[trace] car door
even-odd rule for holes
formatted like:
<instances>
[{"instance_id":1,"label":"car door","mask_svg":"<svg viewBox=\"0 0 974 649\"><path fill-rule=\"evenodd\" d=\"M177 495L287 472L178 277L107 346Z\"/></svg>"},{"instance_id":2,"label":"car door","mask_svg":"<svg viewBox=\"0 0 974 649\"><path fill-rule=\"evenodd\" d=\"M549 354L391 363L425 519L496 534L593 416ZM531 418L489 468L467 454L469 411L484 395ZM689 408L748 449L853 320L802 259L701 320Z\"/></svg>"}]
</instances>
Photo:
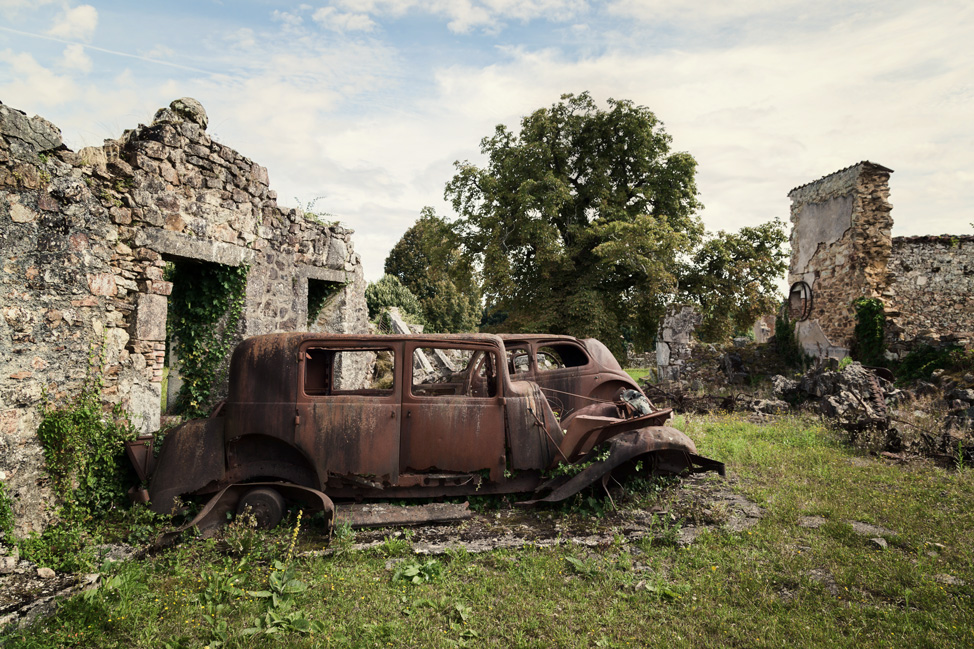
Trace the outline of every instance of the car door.
<instances>
[{"instance_id":1,"label":"car door","mask_svg":"<svg viewBox=\"0 0 974 649\"><path fill-rule=\"evenodd\" d=\"M396 484L398 480L401 412L400 394L402 343L393 342L329 341L308 341L300 347L299 382L295 440L298 447L312 460L320 476L335 475L351 475L362 476L381 484Z\"/></svg>"},{"instance_id":2,"label":"car door","mask_svg":"<svg viewBox=\"0 0 974 649\"><path fill-rule=\"evenodd\" d=\"M406 362L402 402L403 416L399 457L401 474L460 474L467 475L487 470L492 480L501 480L505 466L505 433L502 383L499 373L497 349L493 346L464 343L414 341L406 343L404 351Z\"/></svg>"}]
</instances>

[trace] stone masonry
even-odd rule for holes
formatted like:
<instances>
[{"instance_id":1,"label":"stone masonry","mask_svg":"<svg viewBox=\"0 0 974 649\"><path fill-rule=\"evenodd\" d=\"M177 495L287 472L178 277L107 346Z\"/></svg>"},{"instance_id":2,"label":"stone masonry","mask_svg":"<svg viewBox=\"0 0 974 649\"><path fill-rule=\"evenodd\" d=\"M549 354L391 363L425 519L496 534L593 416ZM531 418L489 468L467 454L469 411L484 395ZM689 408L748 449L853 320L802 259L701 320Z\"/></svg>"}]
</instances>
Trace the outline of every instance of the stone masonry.
<instances>
[{"instance_id":1,"label":"stone masonry","mask_svg":"<svg viewBox=\"0 0 974 649\"><path fill-rule=\"evenodd\" d=\"M888 319L887 336L890 349L899 355L907 353L913 341L935 342L956 342L969 345L974 336L974 236L942 236L894 237L892 244L892 252L889 263L890 282L883 294Z\"/></svg>"},{"instance_id":2,"label":"stone masonry","mask_svg":"<svg viewBox=\"0 0 974 649\"><path fill-rule=\"evenodd\" d=\"M789 274L789 285L804 282L811 290L811 304L806 317L797 323L796 331L807 352L816 356L841 358L849 354L856 317L851 303L856 299L880 297L888 281L887 267L892 245L892 222L888 183L891 170L880 165L864 161L792 190L788 195L792 199L791 218L793 225L791 237L792 259Z\"/></svg>"},{"instance_id":3,"label":"stone masonry","mask_svg":"<svg viewBox=\"0 0 974 649\"><path fill-rule=\"evenodd\" d=\"M249 266L245 306L239 333L244 337L278 331L308 330L356 333L368 331L362 269L348 230L278 206L266 169L207 135L207 116L200 103L185 97L158 111L151 124L127 131L118 139L74 152L64 147L58 127L0 103L0 387L0 478L13 498L19 533L40 529L46 522L50 493L45 484L42 452L35 436L44 392L54 402L76 393L88 370L90 354L104 353L104 400L124 405L142 431L159 428L168 297L175 287L163 277L166 261L190 261ZM325 282L337 292L314 323L308 323L308 282Z\"/></svg>"},{"instance_id":4,"label":"stone masonry","mask_svg":"<svg viewBox=\"0 0 974 649\"><path fill-rule=\"evenodd\" d=\"M794 296L800 299L799 282L810 287L810 300L797 299L807 308L790 308L791 312L803 311L804 319L796 323L796 331L807 352L816 356L842 358L848 354L855 325L854 300L861 297L882 299L887 315L887 342L892 354L903 356L919 342L954 341L969 345L974 333L974 236L949 236L891 237L892 221L888 182L891 170L867 160L791 190L792 256L789 277Z\"/></svg>"}]
</instances>

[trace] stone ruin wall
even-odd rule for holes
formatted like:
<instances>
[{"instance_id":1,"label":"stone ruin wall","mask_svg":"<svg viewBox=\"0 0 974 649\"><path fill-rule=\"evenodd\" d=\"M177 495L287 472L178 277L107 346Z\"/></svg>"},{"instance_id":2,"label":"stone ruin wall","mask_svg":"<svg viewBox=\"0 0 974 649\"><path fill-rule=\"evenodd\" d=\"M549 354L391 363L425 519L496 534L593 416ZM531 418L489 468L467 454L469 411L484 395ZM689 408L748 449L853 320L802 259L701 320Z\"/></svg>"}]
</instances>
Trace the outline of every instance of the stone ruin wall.
<instances>
[{"instance_id":1,"label":"stone ruin wall","mask_svg":"<svg viewBox=\"0 0 974 649\"><path fill-rule=\"evenodd\" d=\"M863 162L792 190L788 196L792 199L791 218L793 225L791 237L792 259L789 274L789 285L804 281L812 290L811 310L805 319L796 324L796 331L807 352L817 356L842 358L848 354L855 324L852 302L859 297L880 297L887 282L887 263L892 245L888 180L891 170L870 162Z\"/></svg>"},{"instance_id":2,"label":"stone ruin wall","mask_svg":"<svg viewBox=\"0 0 974 649\"><path fill-rule=\"evenodd\" d=\"M900 355L906 353L914 340L951 341L969 346L974 337L974 236L940 236L894 237L892 244L892 254L889 261L890 282L883 296L888 318L887 332L891 351Z\"/></svg>"},{"instance_id":3,"label":"stone ruin wall","mask_svg":"<svg viewBox=\"0 0 974 649\"><path fill-rule=\"evenodd\" d=\"M103 145L72 152L63 145L59 129L45 120L0 104L0 389L0 477L13 499L19 534L41 529L48 519L43 453L35 436L44 392L53 403L76 394L86 374L91 352L104 346L104 400L125 406L143 432L159 427L168 298L174 287L162 277L166 262L190 260L250 267L240 333L244 337L278 331L313 330L352 333L368 331L361 261L353 249L349 230L307 218L298 210L279 208L266 169L208 136L206 111L195 100L182 99L159 111L149 126L142 125ZM308 323L308 281L329 281L338 291L311 327Z\"/></svg>"},{"instance_id":4,"label":"stone ruin wall","mask_svg":"<svg viewBox=\"0 0 974 649\"><path fill-rule=\"evenodd\" d=\"M807 319L796 324L796 331L807 352L816 356L842 358L848 354L855 325L854 300L861 297L882 299L887 315L887 344L892 353L902 357L920 342L952 341L969 346L974 336L974 236L926 236L893 238L888 182L892 171L867 160L790 191L793 251L788 283L804 282L811 287L812 303Z\"/></svg>"}]
</instances>

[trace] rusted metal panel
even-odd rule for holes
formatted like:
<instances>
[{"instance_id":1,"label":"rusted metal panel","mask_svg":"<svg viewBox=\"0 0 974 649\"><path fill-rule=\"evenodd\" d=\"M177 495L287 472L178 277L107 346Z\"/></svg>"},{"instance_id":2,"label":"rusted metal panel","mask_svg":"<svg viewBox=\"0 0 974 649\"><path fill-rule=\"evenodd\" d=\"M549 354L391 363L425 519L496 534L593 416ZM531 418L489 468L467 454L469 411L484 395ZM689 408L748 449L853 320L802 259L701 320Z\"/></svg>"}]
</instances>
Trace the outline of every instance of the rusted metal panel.
<instances>
[{"instance_id":1,"label":"rusted metal panel","mask_svg":"<svg viewBox=\"0 0 974 649\"><path fill-rule=\"evenodd\" d=\"M525 381L514 381L509 384L506 402L506 419L509 450L508 463L511 469L516 471L548 468L556 457L563 435L563 431L540 389L536 384Z\"/></svg>"},{"instance_id":2,"label":"rusted metal panel","mask_svg":"<svg viewBox=\"0 0 974 649\"><path fill-rule=\"evenodd\" d=\"M232 355L229 399L209 419L190 422L169 433L153 473L145 439L132 460L145 473L151 472L150 491L155 511L168 512L176 496L222 492L206 511L216 518L242 494L240 484L277 480L280 492L297 497L311 493L346 498L381 497L425 497L533 491L542 483L544 472L562 462L584 461L601 443L610 443L609 459L592 465L556 489L554 496L561 497L642 460L652 471L723 470L722 464L697 456L692 442L676 430L660 427L669 411L650 412L650 404L601 343L560 336L507 336L508 343L521 349L525 372L512 372L502 338L489 334L364 336L301 333L261 336L244 341ZM559 422L550 404L562 403L563 418ZM635 390L622 401L614 402L623 389ZM549 365L541 370L538 358Z\"/></svg>"},{"instance_id":3,"label":"rusted metal panel","mask_svg":"<svg viewBox=\"0 0 974 649\"><path fill-rule=\"evenodd\" d=\"M320 474L359 474L374 477L378 483L394 484L399 472L399 417L400 407L395 398L383 398L360 396L328 396L301 405L298 409L301 421L297 425L296 445L314 460Z\"/></svg>"},{"instance_id":4,"label":"rusted metal panel","mask_svg":"<svg viewBox=\"0 0 974 649\"><path fill-rule=\"evenodd\" d=\"M219 490L225 475L225 456L223 440L224 418L213 418L205 420L194 420L186 423L169 432L164 440L150 484L151 508L158 513L170 513L176 497L184 494Z\"/></svg>"},{"instance_id":5,"label":"rusted metal panel","mask_svg":"<svg viewBox=\"0 0 974 649\"><path fill-rule=\"evenodd\" d=\"M527 366L507 367L515 379L535 382L541 387L553 410L563 418L591 404L615 399L622 390L633 389L641 392L637 384L621 367L606 347L600 342L594 339L579 340L568 336L525 334L501 334L506 347L527 350ZM547 364L557 356L566 367L558 367Z\"/></svg>"},{"instance_id":6,"label":"rusted metal panel","mask_svg":"<svg viewBox=\"0 0 974 649\"><path fill-rule=\"evenodd\" d=\"M627 472L635 471L635 464L641 460L645 462L644 472L648 475L663 473L677 474L694 469L694 460L698 458L695 445L683 432L673 428L657 426L622 433L610 439L608 456L603 460L593 463L566 481L557 480L541 486L538 490L553 489L550 494L536 502L559 502L621 469ZM723 475L723 464L709 459L707 469L716 470Z\"/></svg>"}]
</instances>

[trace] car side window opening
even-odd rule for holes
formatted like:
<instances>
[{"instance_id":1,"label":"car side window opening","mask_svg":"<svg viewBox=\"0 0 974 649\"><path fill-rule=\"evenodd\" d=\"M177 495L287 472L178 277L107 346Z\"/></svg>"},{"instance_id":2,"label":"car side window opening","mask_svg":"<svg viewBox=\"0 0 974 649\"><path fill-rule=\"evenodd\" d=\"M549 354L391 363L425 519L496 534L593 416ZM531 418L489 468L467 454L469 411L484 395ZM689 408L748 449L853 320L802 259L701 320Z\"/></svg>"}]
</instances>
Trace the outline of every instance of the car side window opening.
<instances>
[{"instance_id":1,"label":"car side window opening","mask_svg":"<svg viewBox=\"0 0 974 649\"><path fill-rule=\"evenodd\" d=\"M415 349L413 355L411 393L415 396L460 396L488 398L497 396L497 383L496 360L493 352L478 350L441 347L424 347Z\"/></svg>"},{"instance_id":2,"label":"car side window opening","mask_svg":"<svg viewBox=\"0 0 974 649\"><path fill-rule=\"evenodd\" d=\"M509 374L513 375L521 373L528 373L530 370L530 357L527 347L520 347L516 348L507 348L508 369Z\"/></svg>"},{"instance_id":3,"label":"car side window opening","mask_svg":"<svg viewBox=\"0 0 974 649\"><path fill-rule=\"evenodd\" d=\"M550 345L539 348L537 352L537 356L538 370L545 371L574 367L581 367L589 364L589 359L586 353L581 349L573 345L563 344L565 345Z\"/></svg>"},{"instance_id":4,"label":"car side window opening","mask_svg":"<svg viewBox=\"0 0 974 649\"><path fill-rule=\"evenodd\" d=\"M395 359L394 351L387 349L343 349L309 348L304 351L304 393L312 396L345 395L380 396L392 394Z\"/></svg>"}]
</instances>

